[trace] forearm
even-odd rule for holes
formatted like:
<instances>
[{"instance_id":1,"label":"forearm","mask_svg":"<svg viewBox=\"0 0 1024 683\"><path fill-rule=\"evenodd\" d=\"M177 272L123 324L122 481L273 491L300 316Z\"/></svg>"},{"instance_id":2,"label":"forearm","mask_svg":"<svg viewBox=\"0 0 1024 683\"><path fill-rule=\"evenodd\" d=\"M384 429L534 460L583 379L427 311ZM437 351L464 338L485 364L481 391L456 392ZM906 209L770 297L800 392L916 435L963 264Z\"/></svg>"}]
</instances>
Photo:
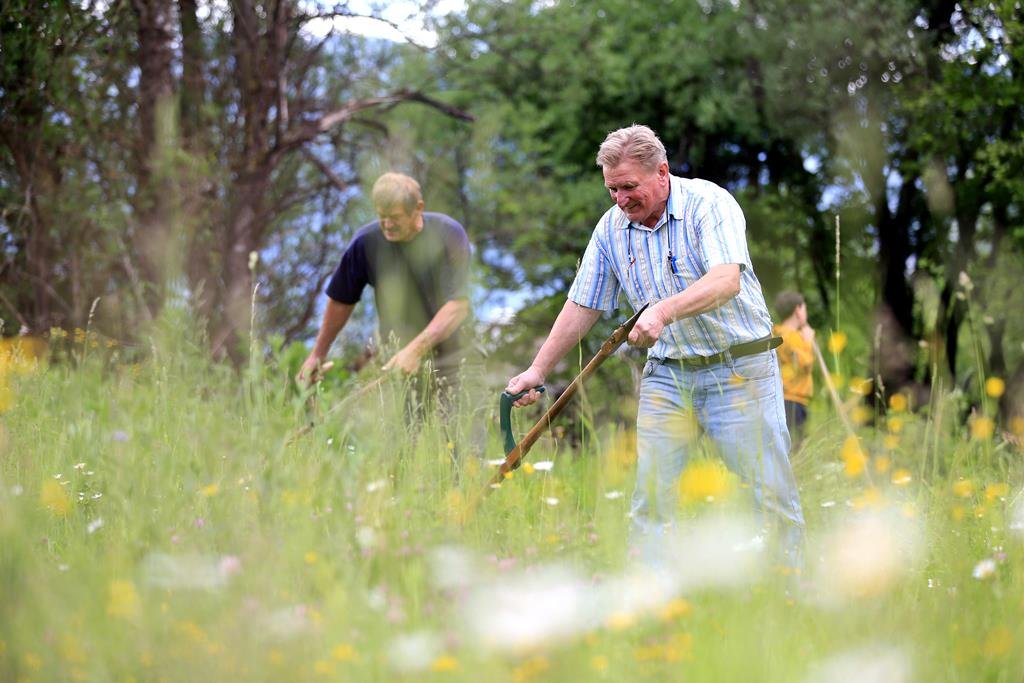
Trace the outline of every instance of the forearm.
<instances>
[{"instance_id":1,"label":"forearm","mask_svg":"<svg viewBox=\"0 0 1024 683\"><path fill-rule=\"evenodd\" d=\"M349 319L354 308L353 304L344 304L329 298L324 313L323 319L311 354L321 359L326 357L334 341Z\"/></svg>"},{"instance_id":2,"label":"forearm","mask_svg":"<svg viewBox=\"0 0 1024 683\"><path fill-rule=\"evenodd\" d=\"M446 302L437 312L425 328L408 344L407 348L414 349L421 355L429 351L450 337L466 319L469 313L469 302L465 299L454 299Z\"/></svg>"},{"instance_id":3,"label":"forearm","mask_svg":"<svg viewBox=\"0 0 1024 683\"><path fill-rule=\"evenodd\" d=\"M682 292L657 302L655 306L665 325L718 308L736 296L740 290L739 266L735 264L724 264L712 268L703 276Z\"/></svg>"},{"instance_id":4,"label":"forearm","mask_svg":"<svg viewBox=\"0 0 1024 683\"><path fill-rule=\"evenodd\" d=\"M541 347L532 363L531 367L539 371L542 376L546 376L570 349L578 344L599 318L601 314L600 310L588 308L571 301L567 301L552 327L547 338Z\"/></svg>"}]
</instances>

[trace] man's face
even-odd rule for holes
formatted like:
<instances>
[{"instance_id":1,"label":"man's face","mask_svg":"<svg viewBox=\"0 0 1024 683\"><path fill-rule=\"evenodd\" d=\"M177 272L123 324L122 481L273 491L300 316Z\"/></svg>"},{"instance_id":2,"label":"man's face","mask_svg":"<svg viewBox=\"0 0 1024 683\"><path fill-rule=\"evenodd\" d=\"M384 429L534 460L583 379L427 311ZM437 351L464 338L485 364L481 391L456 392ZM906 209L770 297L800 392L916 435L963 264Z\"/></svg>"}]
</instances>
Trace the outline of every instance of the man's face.
<instances>
[{"instance_id":1,"label":"man's face","mask_svg":"<svg viewBox=\"0 0 1024 683\"><path fill-rule=\"evenodd\" d=\"M421 201L414 209L408 210L401 205L383 206L376 207L381 229L386 239L391 242L407 242L414 238L422 228L422 219L423 205Z\"/></svg>"},{"instance_id":2,"label":"man's face","mask_svg":"<svg viewBox=\"0 0 1024 683\"><path fill-rule=\"evenodd\" d=\"M655 170L647 170L634 160L625 160L616 166L603 169L605 184L613 200L632 222L654 227L663 213L669 193L669 175L667 162L661 162Z\"/></svg>"}]
</instances>

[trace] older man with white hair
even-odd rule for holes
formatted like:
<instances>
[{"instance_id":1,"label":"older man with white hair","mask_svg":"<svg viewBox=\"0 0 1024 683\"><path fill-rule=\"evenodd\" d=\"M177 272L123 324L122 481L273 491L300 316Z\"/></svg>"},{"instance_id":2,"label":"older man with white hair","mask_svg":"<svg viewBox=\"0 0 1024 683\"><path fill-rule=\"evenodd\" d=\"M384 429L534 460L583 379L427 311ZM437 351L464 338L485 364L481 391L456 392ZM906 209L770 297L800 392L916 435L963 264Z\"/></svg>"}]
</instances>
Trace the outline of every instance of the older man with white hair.
<instances>
[{"instance_id":1,"label":"older man with white hair","mask_svg":"<svg viewBox=\"0 0 1024 683\"><path fill-rule=\"evenodd\" d=\"M758 508L778 531L783 563L795 568L801 565L804 522L795 480L787 457L790 439L785 422L781 381L775 350L780 340L772 336L772 322L746 246L744 214L730 193L708 181L671 176L664 146L650 127L636 125L610 132L596 156L614 205L598 221L563 309L529 369L509 380L506 392L527 392L515 405L526 405L539 399L537 388L556 364L587 333L602 313L614 309L621 290L635 310L649 303L627 339L631 345L649 349L641 383L637 428L638 468L631 509L635 542L653 541L674 522L678 502L677 480L696 451L701 432L711 439L723 461L751 490Z\"/></svg>"}]
</instances>

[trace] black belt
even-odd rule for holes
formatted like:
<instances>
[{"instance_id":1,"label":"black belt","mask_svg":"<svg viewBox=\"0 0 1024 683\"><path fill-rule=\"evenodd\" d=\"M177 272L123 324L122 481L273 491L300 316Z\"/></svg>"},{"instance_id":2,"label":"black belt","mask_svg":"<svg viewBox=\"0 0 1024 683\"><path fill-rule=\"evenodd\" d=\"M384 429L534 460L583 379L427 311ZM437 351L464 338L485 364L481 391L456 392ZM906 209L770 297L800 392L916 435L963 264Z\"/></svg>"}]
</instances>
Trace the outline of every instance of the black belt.
<instances>
[{"instance_id":1,"label":"black belt","mask_svg":"<svg viewBox=\"0 0 1024 683\"><path fill-rule=\"evenodd\" d=\"M672 364L687 368L703 368L718 364L724 361L729 357L736 358L764 352L774 349L781 345L783 341L781 337L768 336L760 339L735 345L725 351L709 356L698 356L678 359L672 358L661 359L661 363Z\"/></svg>"}]
</instances>

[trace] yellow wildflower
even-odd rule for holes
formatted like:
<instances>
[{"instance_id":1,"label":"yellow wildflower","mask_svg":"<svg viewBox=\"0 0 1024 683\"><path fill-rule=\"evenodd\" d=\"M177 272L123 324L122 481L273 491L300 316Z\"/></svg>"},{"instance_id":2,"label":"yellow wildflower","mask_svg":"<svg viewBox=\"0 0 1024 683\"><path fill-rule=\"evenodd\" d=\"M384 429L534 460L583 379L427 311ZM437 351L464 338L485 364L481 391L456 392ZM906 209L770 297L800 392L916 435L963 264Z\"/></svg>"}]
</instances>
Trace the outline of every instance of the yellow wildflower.
<instances>
[{"instance_id":1,"label":"yellow wildflower","mask_svg":"<svg viewBox=\"0 0 1024 683\"><path fill-rule=\"evenodd\" d=\"M524 474L529 475L533 474L535 472L535 468L531 463L527 462L522 467Z\"/></svg>"},{"instance_id":2,"label":"yellow wildflower","mask_svg":"<svg viewBox=\"0 0 1024 683\"><path fill-rule=\"evenodd\" d=\"M511 471L506 471L503 475L504 479L511 479L513 476L513 472Z\"/></svg>"},{"instance_id":3,"label":"yellow wildflower","mask_svg":"<svg viewBox=\"0 0 1024 683\"><path fill-rule=\"evenodd\" d=\"M607 618L606 623L607 628L613 631L621 631L627 629L633 625L636 621L635 615L627 612L614 612Z\"/></svg>"},{"instance_id":4,"label":"yellow wildflower","mask_svg":"<svg viewBox=\"0 0 1024 683\"><path fill-rule=\"evenodd\" d=\"M131 581L115 580L110 583L108 591L108 601L106 611L109 616L127 619L135 618L141 612L141 603L134 585Z\"/></svg>"},{"instance_id":5,"label":"yellow wildflower","mask_svg":"<svg viewBox=\"0 0 1024 683\"><path fill-rule=\"evenodd\" d=\"M512 673L514 683L524 683L538 676L546 671L551 666L545 657L538 655L525 661L514 669Z\"/></svg>"},{"instance_id":6,"label":"yellow wildflower","mask_svg":"<svg viewBox=\"0 0 1024 683\"><path fill-rule=\"evenodd\" d=\"M987 657L993 658L1006 656L1013 648L1013 637L1011 631L1007 626L1000 624L991 629L986 636L982 648L982 653Z\"/></svg>"},{"instance_id":7,"label":"yellow wildflower","mask_svg":"<svg viewBox=\"0 0 1024 683\"><path fill-rule=\"evenodd\" d=\"M892 434L887 434L883 439L883 446L887 449L892 450L898 447L900 443L900 439L899 436Z\"/></svg>"},{"instance_id":8,"label":"yellow wildflower","mask_svg":"<svg viewBox=\"0 0 1024 683\"><path fill-rule=\"evenodd\" d=\"M962 498L970 497L973 493L974 489L973 483L968 479L961 479L953 483L952 490L955 495Z\"/></svg>"},{"instance_id":9,"label":"yellow wildflower","mask_svg":"<svg viewBox=\"0 0 1024 683\"><path fill-rule=\"evenodd\" d=\"M1024 440L1024 417L1018 415L1011 418L1009 423L1010 431L1013 435Z\"/></svg>"},{"instance_id":10,"label":"yellow wildflower","mask_svg":"<svg viewBox=\"0 0 1024 683\"><path fill-rule=\"evenodd\" d=\"M450 655L441 655L433 660L430 669L435 672L448 672L457 671L459 668L459 664L457 659Z\"/></svg>"},{"instance_id":11,"label":"yellow wildflower","mask_svg":"<svg viewBox=\"0 0 1024 683\"><path fill-rule=\"evenodd\" d=\"M876 456L873 461L875 471L881 474L888 472L891 467L891 459L885 455Z\"/></svg>"},{"instance_id":12,"label":"yellow wildflower","mask_svg":"<svg viewBox=\"0 0 1024 683\"><path fill-rule=\"evenodd\" d=\"M872 389L873 381L871 378L851 377L849 387L851 392L861 396L866 396L870 394Z\"/></svg>"},{"instance_id":13,"label":"yellow wildflower","mask_svg":"<svg viewBox=\"0 0 1024 683\"><path fill-rule=\"evenodd\" d=\"M658 618L664 621L672 621L686 616L690 614L692 610L691 604L683 598L675 598L658 610Z\"/></svg>"},{"instance_id":14,"label":"yellow wildflower","mask_svg":"<svg viewBox=\"0 0 1024 683\"><path fill-rule=\"evenodd\" d=\"M849 477L854 477L863 473L867 462L867 456L861 447L859 441L856 436L850 435L845 441L841 449L840 454L844 464L844 472Z\"/></svg>"},{"instance_id":15,"label":"yellow wildflower","mask_svg":"<svg viewBox=\"0 0 1024 683\"><path fill-rule=\"evenodd\" d=\"M350 661L354 661L359 657L354 647L350 644L346 643L342 643L334 647L331 652L331 656L334 660L347 662Z\"/></svg>"},{"instance_id":16,"label":"yellow wildflower","mask_svg":"<svg viewBox=\"0 0 1024 683\"><path fill-rule=\"evenodd\" d=\"M320 676L332 676L335 671L335 663L324 660L317 660L313 665L313 673Z\"/></svg>"},{"instance_id":17,"label":"yellow wildflower","mask_svg":"<svg viewBox=\"0 0 1024 683\"><path fill-rule=\"evenodd\" d=\"M894 471L892 475L891 482L897 486L904 486L908 484L912 481L912 476L910 471L903 468L901 468Z\"/></svg>"},{"instance_id":18,"label":"yellow wildflower","mask_svg":"<svg viewBox=\"0 0 1024 683\"><path fill-rule=\"evenodd\" d=\"M955 522L956 521L962 521L966 515L966 511L964 507L960 505L956 505L952 510L951 514Z\"/></svg>"},{"instance_id":19,"label":"yellow wildflower","mask_svg":"<svg viewBox=\"0 0 1024 683\"><path fill-rule=\"evenodd\" d=\"M311 565L316 563L318 559L318 554L314 551L307 551L304 555L304 559L305 563Z\"/></svg>"},{"instance_id":20,"label":"yellow wildflower","mask_svg":"<svg viewBox=\"0 0 1024 683\"><path fill-rule=\"evenodd\" d=\"M703 460L690 463L684 470L679 479L677 484L681 502L688 503L703 501L709 502L726 497L732 491L734 483L732 475L721 462L713 460Z\"/></svg>"},{"instance_id":21,"label":"yellow wildflower","mask_svg":"<svg viewBox=\"0 0 1024 683\"><path fill-rule=\"evenodd\" d=\"M1009 493L1009 485L1006 483L996 483L987 485L985 489L984 494L986 501L991 502L998 498L1005 498Z\"/></svg>"},{"instance_id":22,"label":"yellow wildflower","mask_svg":"<svg viewBox=\"0 0 1024 683\"><path fill-rule=\"evenodd\" d=\"M863 405L856 405L851 411L850 416L851 420L855 425L860 426L867 424L871 420L872 414L871 409Z\"/></svg>"},{"instance_id":23,"label":"yellow wildflower","mask_svg":"<svg viewBox=\"0 0 1024 683\"><path fill-rule=\"evenodd\" d=\"M1005 391L1005 383L1003 379L996 377L989 377L985 383L985 391L988 396L992 398L997 399L1001 397Z\"/></svg>"},{"instance_id":24,"label":"yellow wildflower","mask_svg":"<svg viewBox=\"0 0 1024 683\"><path fill-rule=\"evenodd\" d=\"M841 373L837 372L828 374L833 385L836 389L840 389L844 387L846 382L846 377Z\"/></svg>"},{"instance_id":25,"label":"yellow wildflower","mask_svg":"<svg viewBox=\"0 0 1024 683\"><path fill-rule=\"evenodd\" d=\"M898 434L902 432L905 424L904 418L894 416L889 418L887 421L887 427L889 432L893 434Z\"/></svg>"},{"instance_id":26,"label":"yellow wildflower","mask_svg":"<svg viewBox=\"0 0 1024 683\"><path fill-rule=\"evenodd\" d=\"M970 423L971 438L978 440L989 440L993 437L995 429L995 425L993 420L986 416L980 415L973 418Z\"/></svg>"},{"instance_id":27,"label":"yellow wildflower","mask_svg":"<svg viewBox=\"0 0 1024 683\"><path fill-rule=\"evenodd\" d=\"M846 348L848 341L847 333L837 330L832 332L828 340L827 346L829 351L834 354L840 353Z\"/></svg>"},{"instance_id":28,"label":"yellow wildflower","mask_svg":"<svg viewBox=\"0 0 1024 683\"><path fill-rule=\"evenodd\" d=\"M897 393L889 396L889 407L893 412L900 413L905 412L908 408L909 402L906 394L901 393Z\"/></svg>"},{"instance_id":29,"label":"yellow wildflower","mask_svg":"<svg viewBox=\"0 0 1024 683\"><path fill-rule=\"evenodd\" d=\"M216 495L219 491L219 485L216 483L212 483L208 485L203 487L199 490L199 494L204 497L208 498Z\"/></svg>"},{"instance_id":30,"label":"yellow wildflower","mask_svg":"<svg viewBox=\"0 0 1024 683\"><path fill-rule=\"evenodd\" d=\"M606 655L594 655L590 661L590 668L596 672L601 673L606 672L609 667L609 661Z\"/></svg>"},{"instance_id":31,"label":"yellow wildflower","mask_svg":"<svg viewBox=\"0 0 1024 683\"><path fill-rule=\"evenodd\" d=\"M41 505L56 516L65 516L70 512L72 505L71 497L67 493L64 487L56 481L48 478L42 485L39 498Z\"/></svg>"},{"instance_id":32,"label":"yellow wildflower","mask_svg":"<svg viewBox=\"0 0 1024 683\"><path fill-rule=\"evenodd\" d=\"M870 487L861 494L852 498L851 503L855 510L861 510L867 508L877 509L882 507L884 503L884 499L878 488Z\"/></svg>"}]
</instances>

